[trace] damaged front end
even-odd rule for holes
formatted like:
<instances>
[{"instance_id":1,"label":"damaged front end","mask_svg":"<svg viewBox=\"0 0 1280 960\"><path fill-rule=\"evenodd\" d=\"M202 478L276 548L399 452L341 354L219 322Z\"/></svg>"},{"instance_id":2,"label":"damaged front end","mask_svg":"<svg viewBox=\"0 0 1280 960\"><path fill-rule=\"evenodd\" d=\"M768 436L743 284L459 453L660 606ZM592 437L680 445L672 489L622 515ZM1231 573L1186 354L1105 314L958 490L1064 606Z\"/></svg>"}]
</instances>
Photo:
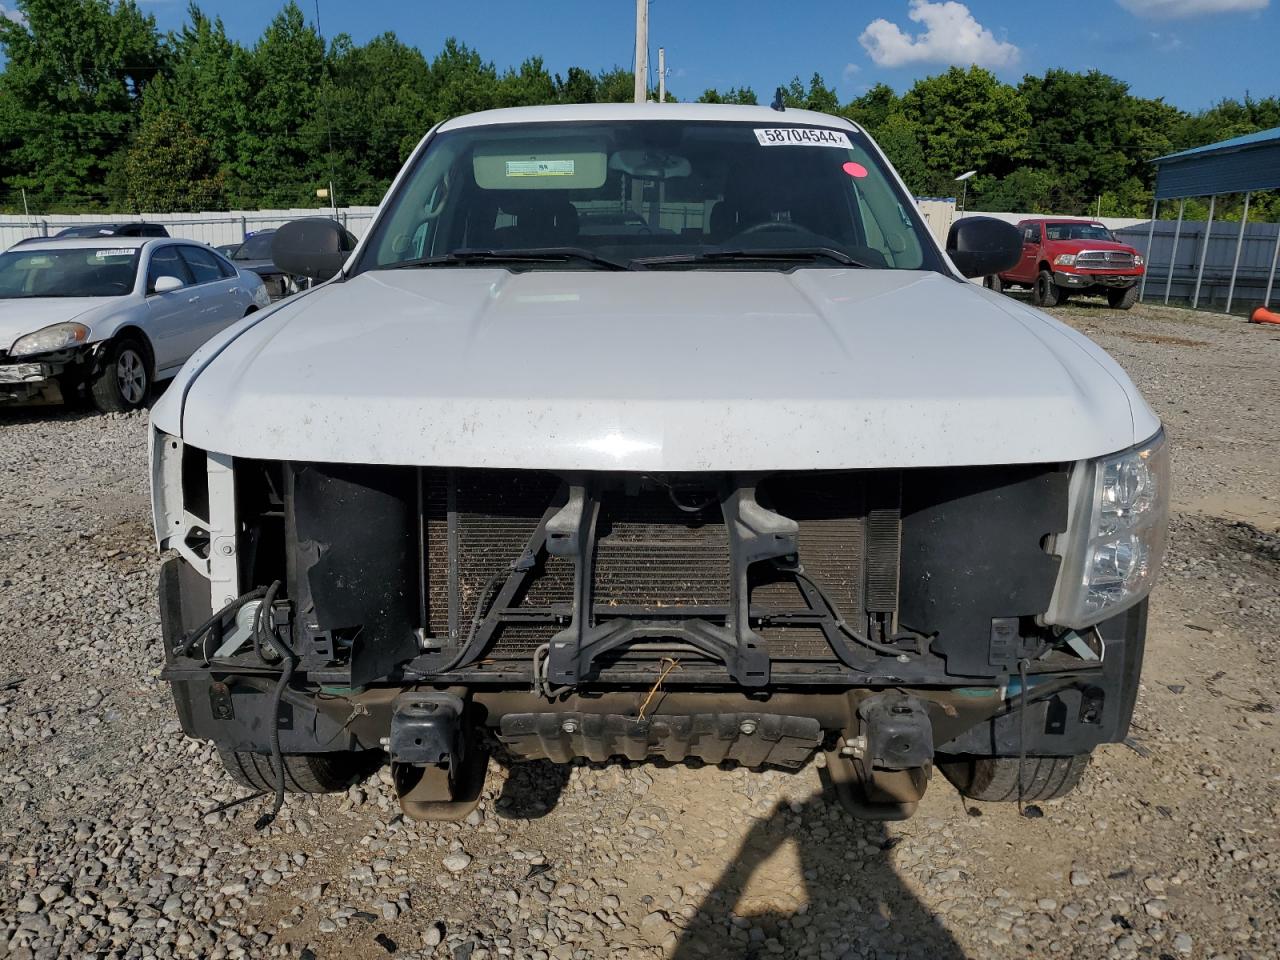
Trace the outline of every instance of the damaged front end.
<instances>
[{"instance_id":1,"label":"damaged front end","mask_svg":"<svg viewBox=\"0 0 1280 960\"><path fill-rule=\"evenodd\" d=\"M909 815L938 762L961 757L1074 756L1126 735L1146 628L1144 601L1076 629L1046 622L1069 550L1051 548L1074 531L1079 464L726 474L577 473L232 460L157 432L153 437L153 484L159 545L177 552L163 567L160 586L167 666L184 731L238 752L284 756L382 751L408 815L432 820L466 816L478 799L490 750L519 759L700 761L797 768L821 753L832 789L865 817Z\"/></svg>"}]
</instances>

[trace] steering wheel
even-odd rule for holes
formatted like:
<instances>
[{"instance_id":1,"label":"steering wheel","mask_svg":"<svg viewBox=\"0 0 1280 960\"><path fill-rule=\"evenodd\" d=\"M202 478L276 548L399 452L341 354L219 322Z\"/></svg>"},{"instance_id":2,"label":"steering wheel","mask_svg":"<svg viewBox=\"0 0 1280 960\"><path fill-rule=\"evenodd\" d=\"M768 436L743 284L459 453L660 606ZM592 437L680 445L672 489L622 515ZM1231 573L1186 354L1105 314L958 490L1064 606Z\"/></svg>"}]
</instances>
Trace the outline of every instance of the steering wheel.
<instances>
[{"instance_id":1,"label":"steering wheel","mask_svg":"<svg viewBox=\"0 0 1280 960\"><path fill-rule=\"evenodd\" d=\"M787 221L764 221L746 228L734 235L732 239L763 233L779 233L784 232L809 234L813 232L801 225Z\"/></svg>"}]
</instances>

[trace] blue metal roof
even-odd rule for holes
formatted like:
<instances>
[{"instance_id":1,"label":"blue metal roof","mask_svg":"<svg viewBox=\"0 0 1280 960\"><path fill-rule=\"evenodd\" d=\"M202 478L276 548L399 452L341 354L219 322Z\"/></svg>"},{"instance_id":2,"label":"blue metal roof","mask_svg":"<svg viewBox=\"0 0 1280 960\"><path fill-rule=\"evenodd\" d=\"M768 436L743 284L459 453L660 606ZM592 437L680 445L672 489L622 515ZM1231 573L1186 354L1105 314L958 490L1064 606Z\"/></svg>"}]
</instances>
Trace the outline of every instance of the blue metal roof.
<instances>
[{"instance_id":1,"label":"blue metal roof","mask_svg":"<svg viewBox=\"0 0 1280 960\"><path fill-rule=\"evenodd\" d=\"M1215 152L1231 150L1272 141L1280 141L1280 127L1276 127L1194 148L1156 158L1153 162L1157 163Z\"/></svg>"},{"instance_id":2,"label":"blue metal roof","mask_svg":"<svg viewBox=\"0 0 1280 960\"><path fill-rule=\"evenodd\" d=\"M1157 158L1156 199L1170 199L1205 196L1280 188L1280 126Z\"/></svg>"}]
</instances>

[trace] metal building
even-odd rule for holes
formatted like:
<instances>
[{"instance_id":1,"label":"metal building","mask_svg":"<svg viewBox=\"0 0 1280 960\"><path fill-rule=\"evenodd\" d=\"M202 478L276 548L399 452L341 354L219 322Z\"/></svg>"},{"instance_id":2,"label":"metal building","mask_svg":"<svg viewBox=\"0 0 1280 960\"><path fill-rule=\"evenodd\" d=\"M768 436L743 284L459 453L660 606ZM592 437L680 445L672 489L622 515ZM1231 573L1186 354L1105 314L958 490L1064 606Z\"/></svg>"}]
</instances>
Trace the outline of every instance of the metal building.
<instances>
[{"instance_id":1,"label":"metal building","mask_svg":"<svg viewBox=\"0 0 1280 960\"><path fill-rule=\"evenodd\" d=\"M1217 197L1226 194L1244 193L1244 203L1224 312L1230 311L1247 223L1251 194L1258 191L1280 188L1280 126L1161 157L1153 161L1157 166L1157 177L1147 251L1151 250L1160 201L1178 199L1179 209L1165 289L1166 302L1176 260L1186 198L1209 197L1208 228L1211 232ZM1280 232L1278 232L1270 263L1264 305L1270 305L1277 260L1280 256ZM1191 306L1197 307L1208 245L1207 241L1202 248ZM1144 298L1147 278L1144 274L1139 298Z\"/></svg>"}]
</instances>

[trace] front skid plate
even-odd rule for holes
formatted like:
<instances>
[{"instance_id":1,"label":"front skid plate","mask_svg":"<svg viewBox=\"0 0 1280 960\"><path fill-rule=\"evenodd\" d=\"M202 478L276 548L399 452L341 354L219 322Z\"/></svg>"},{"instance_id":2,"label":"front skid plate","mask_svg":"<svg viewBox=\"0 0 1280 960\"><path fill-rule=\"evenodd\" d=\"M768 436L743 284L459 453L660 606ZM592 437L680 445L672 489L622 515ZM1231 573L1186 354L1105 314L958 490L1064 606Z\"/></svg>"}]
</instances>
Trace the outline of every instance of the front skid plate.
<instances>
[{"instance_id":1,"label":"front skid plate","mask_svg":"<svg viewBox=\"0 0 1280 960\"><path fill-rule=\"evenodd\" d=\"M549 759L562 764L580 756L601 763L620 756L634 762L656 757L673 762L695 757L711 764L732 761L752 768L765 765L795 768L802 766L823 740L821 722L813 718L748 712L657 716L643 720L632 716L570 712L566 713L509 713L501 719L498 736L511 752L526 759Z\"/></svg>"}]
</instances>

